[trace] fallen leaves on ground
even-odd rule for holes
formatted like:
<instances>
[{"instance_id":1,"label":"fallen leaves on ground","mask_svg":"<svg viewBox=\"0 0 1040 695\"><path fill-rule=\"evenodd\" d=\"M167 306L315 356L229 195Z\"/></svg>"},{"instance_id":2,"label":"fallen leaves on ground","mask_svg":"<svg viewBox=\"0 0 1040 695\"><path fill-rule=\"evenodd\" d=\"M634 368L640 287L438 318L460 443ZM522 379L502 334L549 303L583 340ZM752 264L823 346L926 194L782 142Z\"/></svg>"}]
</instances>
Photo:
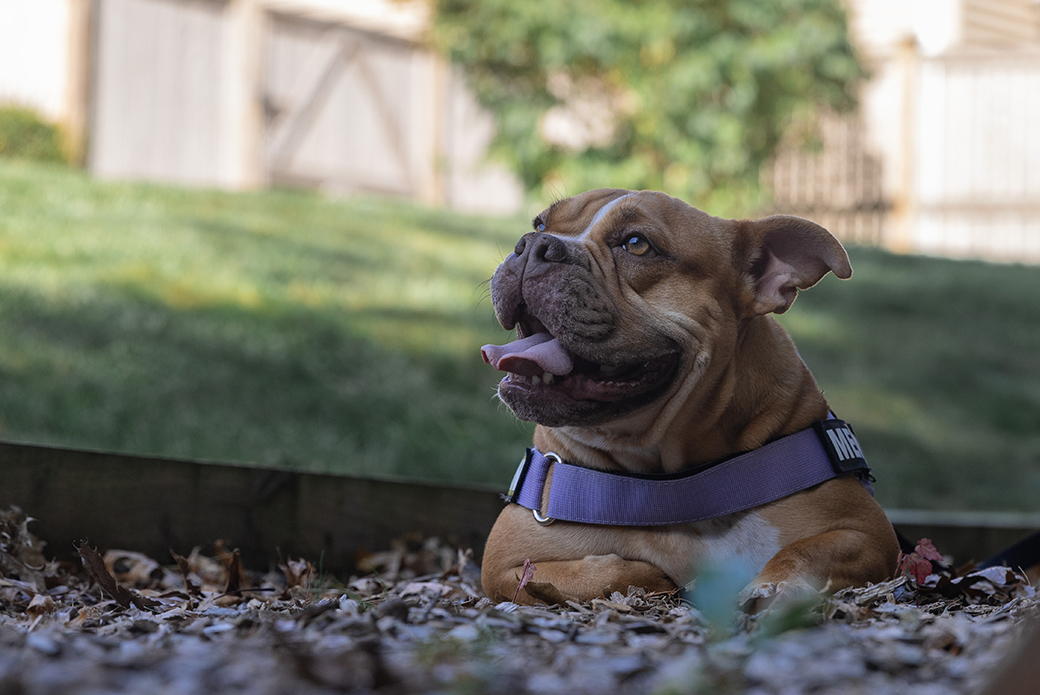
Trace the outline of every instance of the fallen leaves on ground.
<instances>
[{"instance_id":1,"label":"fallen leaves on ground","mask_svg":"<svg viewBox=\"0 0 1040 695\"><path fill-rule=\"evenodd\" d=\"M587 603L564 601L553 607L492 603L482 596L472 554L432 539L409 539L367 559L368 574L339 583L318 575L306 560L285 559L274 573L248 572L234 550L219 544L209 554L196 547L186 557L174 553L169 564L129 551L109 550L100 556L87 542L79 545L85 568L47 561L22 512L12 509L0 514L0 692L91 694L124 692L285 694L474 692L479 693L835 693L858 692L934 695L975 691L1012 647L1026 617L1036 613L1038 602L1024 576L1003 568L964 571L910 572L884 583L823 596L782 601L758 617L745 617L738 629L721 634L677 594L615 593Z\"/></svg>"},{"instance_id":2,"label":"fallen leaves on ground","mask_svg":"<svg viewBox=\"0 0 1040 695\"><path fill-rule=\"evenodd\" d=\"M901 555L896 574L915 578L918 583L923 583L932 572L932 561L941 562L943 558L929 539L923 538L917 544L915 548L911 553Z\"/></svg>"}]
</instances>

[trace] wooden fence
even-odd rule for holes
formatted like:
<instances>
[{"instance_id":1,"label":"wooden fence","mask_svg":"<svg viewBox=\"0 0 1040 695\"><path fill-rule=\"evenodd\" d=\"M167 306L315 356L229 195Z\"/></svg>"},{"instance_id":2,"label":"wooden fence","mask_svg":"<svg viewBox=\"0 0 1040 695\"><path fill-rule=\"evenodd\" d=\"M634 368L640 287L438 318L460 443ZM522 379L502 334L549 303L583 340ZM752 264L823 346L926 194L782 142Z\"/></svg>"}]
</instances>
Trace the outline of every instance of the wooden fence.
<instances>
[{"instance_id":1,"label":"wooden fence","mask_svg":"<svg viewBox=\"0 0 1040 695\"><path fill-rule=\"evenodd\" d=\"M100 175L236 188L273 184L309 187L338 192L367 192L396 195L476 212L514 212L523 197L519 184L500 167L488 166L482 157L493 133L492 117L477 108L461 79L427 48L412 39L350 25L342 20L309 17L252 0L96 0L90 170Z\"/></svg>"},{"instance_id":2,"label":"wooden fence","mask_svg":"<svg viewBox=\"0 0 1040 695\"><path fill-rule=\"evenodd\" d=\"M517 181L501 167L486 167L482 157L493 134L493 120L478 107L457 73L416 40L272 8L257 0L96 0L90 169L101 175L237 188L272 184L391 194L470 211L496 213L517 211L523 196ZM1040 46L963 50L934 57L921 57L910 47L875 68L877 75L899 84L857 115L826 115L821 122L822 151L784 150L762 174L775 193L775 209L813 218L847 241L912 252L1040 263ZM884 113L882 128L871 120Z\"/></svg>"},{"instance_id":3,"label":"wooden fence","mask_svg":"<svg viewBox=\"0 0 1040 695\"><path fill-rule=\"evenodd\" d=\"M881 161L867 148L865 130L858 114L845 115L827 114L819 122L821 143L818 151L807 151L798 146L787 146L763 172L764 183L773 190L775 207L778 211L810 218L828 229L842 240L856 244L877 245L882 244L884 224L892 206L883 193Z\"/></svg>"},{"instance_id":4,"label":"wooden fence","mask_svg":"<svg viewBox=\"0 0 1040 695\"><path fill-rule=\"evenodd\" d=\"M910 243L914 250L949 256L977 256L1008 261L1040 262L1040 50L1024 52L977 52L922 60L917 114L915 191L916 221Z\"/></svg>"},{"instance_id":5,"label":"wooden fence","mask_svg":"<svg viewBox=\"0 0 1040 695\"><path fill-rule=\"evenodd\" d=\"M201 185L224 185L233 183L228 170L232 153L222 132L227 126L223 79L226 45L223 2L207 0L99 0L96 11L96 45L89 167L102 176L149 179Z\"/></svg>"},{"instance_id":6,"label":"wooden fence","mask_svg":"<svg viewBox=\"0 0 1040 695\"><path fill-rule=\"evenodd\" d=\"M879 135L890 140L884 151L870 141L864 113L823 116L821 123L822 150L809 153L793 147L784 149L763 172L764 181L773 188L775 209L813 218L848 242L882 245L898 251L1017 262L1040 262L1040 49L1022 49L964 51L925 59L913 54L898 67L904 88L895 92L903 98L883 105L898 126ZM885 176L882 165L898 170Z\"/></svg>"}]
</instances>

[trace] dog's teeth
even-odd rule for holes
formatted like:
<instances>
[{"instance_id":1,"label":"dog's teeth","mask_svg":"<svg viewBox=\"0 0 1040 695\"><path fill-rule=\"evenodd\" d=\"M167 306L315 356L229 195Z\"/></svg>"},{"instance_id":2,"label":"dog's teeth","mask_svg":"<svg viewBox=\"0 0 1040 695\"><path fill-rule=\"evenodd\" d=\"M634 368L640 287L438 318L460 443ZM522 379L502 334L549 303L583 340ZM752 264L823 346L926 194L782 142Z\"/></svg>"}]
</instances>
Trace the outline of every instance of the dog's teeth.
<instances>
[{"instance_id":1,"label":"dog's teeth","mask_svg":"<svg viewBox=\"0 0 1040 695\"><path fill-rule=\"evenodd\" d=\"M531 377L533 384L538 385L542 383L541 377L535 375Z\"/></svg>"},{"instance_id":2,"label":"dog's teeth","mask_svg":"<svg viewBox=\"0 0 1040 695\"><path fill-rule=\"evenodd\" d=\"M552 384L554 379L554 375L549 372L544 372L542 376L542 381L546 384Z\"/></svg>"}]
</instances>

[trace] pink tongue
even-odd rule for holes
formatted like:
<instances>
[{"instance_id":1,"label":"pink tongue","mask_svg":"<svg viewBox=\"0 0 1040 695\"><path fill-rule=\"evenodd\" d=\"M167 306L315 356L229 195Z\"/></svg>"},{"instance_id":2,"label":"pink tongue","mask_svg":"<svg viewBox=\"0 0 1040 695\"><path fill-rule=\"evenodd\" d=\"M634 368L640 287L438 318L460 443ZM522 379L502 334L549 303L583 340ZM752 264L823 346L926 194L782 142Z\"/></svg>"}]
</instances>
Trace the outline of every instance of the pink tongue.
<instances>
[{"instance_id":1,"label":"pink tongue","mask_svg":"<svg viewBox=\"0 0 1040 695\"><path fill-rule=\"evenodd\" d=\"M529 376L541 376L545 371L561 377L573 370L573 362L570 355L560 343L547 332L542 332L504 345L484 345L481 350L484 361L498 370Z\"/></svg>"}]
</instances>

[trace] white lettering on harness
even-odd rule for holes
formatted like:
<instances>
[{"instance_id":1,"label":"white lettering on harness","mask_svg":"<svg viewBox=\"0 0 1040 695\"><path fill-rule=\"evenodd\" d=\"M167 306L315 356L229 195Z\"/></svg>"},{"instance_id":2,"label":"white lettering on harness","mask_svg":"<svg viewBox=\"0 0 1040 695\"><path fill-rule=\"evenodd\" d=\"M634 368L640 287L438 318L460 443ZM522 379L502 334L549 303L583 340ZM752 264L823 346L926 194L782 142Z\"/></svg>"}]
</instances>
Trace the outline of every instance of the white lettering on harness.
<instances>
[{"instance_id":1,"label":"white lettering on harness","mask_svg":"<svg viewBox=\"0 0 1040 695\"><path fill-rule=\"evenodd\" d=\"M827 429L827 434L834 448L836 455L843 461L855 458L863 458L863 453L856 438L847 428Z\"/></svg>"}]
</instances>

